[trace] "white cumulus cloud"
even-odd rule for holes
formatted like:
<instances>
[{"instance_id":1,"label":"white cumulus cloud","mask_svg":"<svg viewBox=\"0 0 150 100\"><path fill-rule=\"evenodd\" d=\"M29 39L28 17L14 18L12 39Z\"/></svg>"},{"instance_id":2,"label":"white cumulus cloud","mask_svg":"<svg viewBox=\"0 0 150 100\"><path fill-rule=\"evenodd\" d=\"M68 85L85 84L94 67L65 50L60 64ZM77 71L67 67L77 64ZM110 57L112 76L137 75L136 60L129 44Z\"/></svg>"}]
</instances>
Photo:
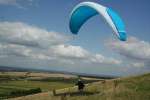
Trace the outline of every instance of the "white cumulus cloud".
<instances>
[{"instance_id":1,"label":"white cumulus cloud","mask_svg":"<svg viewBox=\"0 0 150 100\"><path fill-rule=\"evenodd\" d=\"M123 42L115 40L113 41L109 41L108 44L110 47L114 49L122 55L129 58L140 60L150 61L150 43L145 41L141 41L138 39L134 37L130 37L127 42Z\"/></svg>"},{"instance_id":2,"label":"white cumulus cloud","mask_svg":"<svg viewBox=\"0 0 150 100\"><path fill-rule=\"evenodd\" d=\"M136 67L134 68L139 68L142 73L142 70L146 71L144 70L149 71L150 69L149 67L150 63L150 43L142 40L140 40L134 37L129 37L127 41L126 42L122 42L117 40L111 40L107 41L107 45L122 56L124 60L122 61L124 61L124 65L125 65L129 68Z\"/></svg>"},{"instance_id":3,"label":"white cumulus cloud","mask_svg":"<svg viewBox=\"0 0 150 100\"><path fill-rule=\"evenodd\" d=\"M136 38L132 37L129 38L127 42L122 42L115 40L113 40L107 41L107 45L121 55L120 59L116 59L112 57L108 57L99 53L93 53L87 50L80 46L72 45L68 43L66 45L66 41L70 40L72 36L67 36L64 34L57 32L49 31L45 29L38 27L34 25L30 25L22 22L0 22L0 65L19 66L25 66L23 67L29 66L33 67L33 66L45 68L44 66L55 69L55 67L62 66L65 68L65 66L68 66L71 70L76 69L83 68L89 72L95 69L98 73L98 70L105 73L110 73L113 69L113 73L117 72L122 74L122 72L125 73L142 72L141 69L144 71L150 70L147 66L149 66L150 64L150 43L145 41L142 41Z\"/></svg>"},{"instance_id":4,"label":"white cumulus cloud","mask_svg":"<svg viewBox=\"0 0 150 100\"><path fill-rule=\"evenodd\" d=\"M75 46L70 44L66 44L64 43L70 39L70 37L65 35L61 33L54 32L50 32L44 29L31 25L20 22L0 22L0 54L1 56L0 57L10 57L14 58L14 59L19 57L31 60L37 60L54 61L59 63L69 64L84 63L88 63L109 64L119 64L122 62L121 61L113 58L102 56L104 55L98 54L94 54L85 49L80 46Z\"/></svg>"},{"instance_id":5,"label":"white cumulus cloud","mask_svg":"<svg viewBox=\"0 0 150 100\"><path fill-rule=\"evenodd\" d=\"M0 5L7 5L11 6L9 5L14 6L20 8L24 8L22 9L28 8L24 6L26 5L30 6L33 5L33 1L36 1L34 0L0 0Z\"/></svg>"},{"instance_id":6,"label":"white cumulus cloud","mask_svg":"<svg viewBox=\"0 0 150 100\"><path fill-rule=\"evenodd\" d=\"M0 0L0 4L9 5L13 5L17 3L17 0Z\"/></svg>"},{"instance_id":7,"label":"white cumulus cloud","mask_svg":"<svg viewBox=\"0 0 150 100\"><path fill-rule=\"evenodd\" d=\"M44 29L39 28L35 26L29 25L24 23L18 22L0 22L0 42L4 42L5 44L5 42L13 44L24 45L38 47L48 47L52 45L54 45L62 43L68 40L69 38L66 36L56 32L50 32Z\"/></svg>"}]
</instances>

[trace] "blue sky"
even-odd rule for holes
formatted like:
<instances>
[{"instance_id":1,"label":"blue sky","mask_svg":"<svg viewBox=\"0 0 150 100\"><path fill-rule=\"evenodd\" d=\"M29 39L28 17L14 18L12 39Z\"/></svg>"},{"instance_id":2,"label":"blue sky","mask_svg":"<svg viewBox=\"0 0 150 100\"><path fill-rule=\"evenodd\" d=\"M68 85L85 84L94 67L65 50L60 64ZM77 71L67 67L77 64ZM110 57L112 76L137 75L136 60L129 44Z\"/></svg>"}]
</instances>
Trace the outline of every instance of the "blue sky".
<instances>
[{"instance_id":1,"label":"blue sky","mask_svg":"<svg viewBox=\"0 0 150 100\"><path fill-rule=\"evenodd\" d=\"M116 37L112 33L111 29L100 16L96 16L92 18L85 24L84 24L79 33L79 35L73 38L69 29L69 17L70 13L74 7L79 3L87 0L27 0L0 0L0 29L1 43L2 47L7 46L7 50L11 47L11 49L7 53L1 52L1 55L10 56L15 50L15 54L19 53L20 47L18 47L18 43L22 46L26 41L17 40L17 42L10 38L10 36L21 34L19 31L32 29L27 33L25 32L25 36L30 33L34 35L31 39L37 36L32 30L38 32L42 30L43 34L42 35L47 34L48 31L50 35L54 33L61 35L59 37L55 37L54 41L60 43L58 45L54 45L50 46L52 41L46 41L52 38L44 38L44 36L40 42L31 41L43 46L44 45L48 46L47 51L42 49L35 50L34 48L28 47L24 47L27 49L31 49L32 53L36 55L36 52L41 53L46 53L46 56L58 57L57 61L49 60L44 60L38 64L35 62L41 60L37 60L32 62L26 60L26 57L21 57L22 60L18 61L19 58L16 55L11 57L7 57L1 58L1 65L11 66L26 67L26 66L34 68L51 69L73 71L77 71L80 69L81 72L91 73L104 74L123 75L143 73L146 71L150 71L149 65L150 59L150 30L149 26L150 20L150 11L149 0L103 0L89 0L90 1L96 2L111 8L118 12L124 21L126 25L126 30L129 38L129 42L122 44L116 40ZM96 54L102 55L107 61L103 60L98 63L94 63L86 64L82 62L79 63L76 59L82 59L78 56L74 56L78 58L73 57L71 62L76 64L72 65L66 63L71 55L71 58L75 51L79 49L86 55L85 51L90 53L90 57L96 56ZM70 48L74 52L68 56L61 56L65 53L60 53L60 51L65 52L70 52L65 50ZM113 62L111 58L121 60L122 64L118 65L107 63ZM58 47L57 53L47 54ZM15 30L14 28L15 24L17 28L21 24L21 30L17 29ZM63 60L64 63L56 64L58 60ZM6 27L11 29L8 31L3 29ZM141 51L139 50L135 50L136 48L139 49L139 47L142 47ZM12 49L11 45L15 45L16 48L13 47L14 51ZM63 48L62 45L67 45L67 48ZM62 42L58 41L61 36ZM13 62L7 63L8 59ZM95 58L101 60L102 57ZM82 53L78 51L77 55ZM34 30L35 26L38 30ZM139 54L140 51L144 54ZM41 33L39 33L39 38L41 35ZM144 67L142 67L135 65L140 65ZM136 67L132 67L133 64ZM26 40L25 37L22 38ZM124 66L123 68L119 66ZM134 53L134 51L138 53ZM64 49L65 51L61 50ZM33 67L38 66L40 67ZM60 55L56 54L62 54ZM96 59L92 58L90 59Z\"/></svg>"}]
</instances>

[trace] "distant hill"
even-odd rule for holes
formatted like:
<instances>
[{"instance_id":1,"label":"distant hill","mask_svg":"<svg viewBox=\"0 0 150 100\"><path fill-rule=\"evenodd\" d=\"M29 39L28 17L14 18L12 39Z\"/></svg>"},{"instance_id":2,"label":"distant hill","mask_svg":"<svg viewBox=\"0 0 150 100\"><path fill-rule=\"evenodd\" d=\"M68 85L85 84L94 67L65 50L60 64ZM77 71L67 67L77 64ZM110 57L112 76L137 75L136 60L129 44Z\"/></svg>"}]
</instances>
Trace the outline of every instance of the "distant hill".
<instances>
[{"instance_id":1,"label":"distant hill","mask_svg":"<svg viewBox=\"0 0 150 100\"><path fill-rule=\"evenodd\" d=\"M13 71L22 71L20 72L24 71L28 71L29 69L22 68L12 67L4 66L0 66L0 72L4 72Z\"/></svg>"},{"instance_id":2,"label":"distant hill","mask_svg":"<svg viewBox=\"0 0 150 100\"><path fill-rule=\"evenodd\" d=\"M38 69L34 69L30 68L29 70L29 68L25 68L13 67L4 66L0 66L0 72L10 72L8 71L12 72L10 71L23 72L40 72L55 73L65 74L72 75L76 75L82 77L86 77L97 78L106 79L110 79L117 78L117 76L108 75L104 75L92 74L84 73L72 72L64 71L50 70Z\"/></svg>"},{"instance_id":3,"label":"distant hill","mask_svg":"<svg viewBox=\"0 0 150 100\"><path fill-rule=\"evenodd\" d=\"M93 83L87 84L85 89L84 92L78 92L77 87L72 87L59 90L56 90L56 94L54 96L54 93L50 91L50 92L36 94L34 95L26 96L13 99L11 100L150 100L150 73L148 74L146 74L138 76L124 78L120 78L116 79L102 81Z\"/></svg>"}]
</instances>

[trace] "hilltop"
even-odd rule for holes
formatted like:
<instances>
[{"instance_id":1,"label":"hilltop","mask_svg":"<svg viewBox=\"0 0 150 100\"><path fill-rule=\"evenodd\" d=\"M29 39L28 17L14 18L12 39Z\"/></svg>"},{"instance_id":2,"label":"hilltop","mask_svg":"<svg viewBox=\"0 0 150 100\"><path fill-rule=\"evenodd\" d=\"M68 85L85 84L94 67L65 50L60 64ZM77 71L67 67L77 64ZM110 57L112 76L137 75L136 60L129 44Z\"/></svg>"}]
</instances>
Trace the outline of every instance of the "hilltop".
<instances>
[{"instance_id":1,"label":"hilltop","mask_svg":"<svg viewBox=\"0 0 150 100\"><path fill-rule=\"evenodd\" d=\"M123 78L114 79L108 80L104 80L87 84L85 89L83 93L78 92L76 86L68 88L56 90L56 94L55 94L51 91L27 96L10 99L11 100L150 100L150 73L142 75L138 76L135 76Z\"/></svg>"},{"instance_id":2,"label":"hilltop","mask_svg":"<svg viewBox=\"0 0 150 100\"><path fill-rule=\"evenodd\" d=\"M70 74L57 73L51 72L53 73L47 72L32 72L30 71L26 72L6 71L2 71L4 72L0 72L0 100L3 99L13 98L23 96L40 93L42 92L46 92L51 91L55 89L61 89L74 86L79 76ZM85 83L98 82L96 81L104 80L100 78L87 77L83 77L82 75L82 79L83 79Z\"/></svg>"}]
</instances>

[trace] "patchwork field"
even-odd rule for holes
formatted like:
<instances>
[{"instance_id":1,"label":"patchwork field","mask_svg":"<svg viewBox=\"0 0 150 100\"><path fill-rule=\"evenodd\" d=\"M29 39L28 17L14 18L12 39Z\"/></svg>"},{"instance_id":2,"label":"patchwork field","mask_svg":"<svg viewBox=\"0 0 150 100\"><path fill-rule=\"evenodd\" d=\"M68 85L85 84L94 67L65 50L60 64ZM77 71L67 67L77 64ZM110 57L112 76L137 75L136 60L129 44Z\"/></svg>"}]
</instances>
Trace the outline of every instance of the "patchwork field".
<instances>
[{"instance_id":1,"label":"patchwork field","mask_svg":"<svg viewBox=\"0 0 150 100\"><path fill-rule=\"evenodd\" d=\"M62 89L57 89L55 94L51 91L42 93L38 93L38 94L21 97L10 99L13 100L150 100L150 74L146 74L144 75L132 77L122 78L118 79L106 80L101 81L87 84L86 87L83 92L80 92L78 91L76 86L68 88Z\"/></svg>"},{"instance_id":2,"label":"patchwork field","mask_svg":"<svg viewBox=\"0 0 150 100\"><path fill-rule=\"evenodd\" d=\"M51 74L47 73L41 73L17 72L1 72L0 75L0 99L12 98L20 96L24 96L26 95L33 94L41 92L46 92L51 91L55 89L62 89L68 87L73 87L77 80L77 76L73 75L58 74L54 73ZM98 81L100 79L88 78L83 79L87 82L89 82Z\"/></svg>"}]
</instances>

